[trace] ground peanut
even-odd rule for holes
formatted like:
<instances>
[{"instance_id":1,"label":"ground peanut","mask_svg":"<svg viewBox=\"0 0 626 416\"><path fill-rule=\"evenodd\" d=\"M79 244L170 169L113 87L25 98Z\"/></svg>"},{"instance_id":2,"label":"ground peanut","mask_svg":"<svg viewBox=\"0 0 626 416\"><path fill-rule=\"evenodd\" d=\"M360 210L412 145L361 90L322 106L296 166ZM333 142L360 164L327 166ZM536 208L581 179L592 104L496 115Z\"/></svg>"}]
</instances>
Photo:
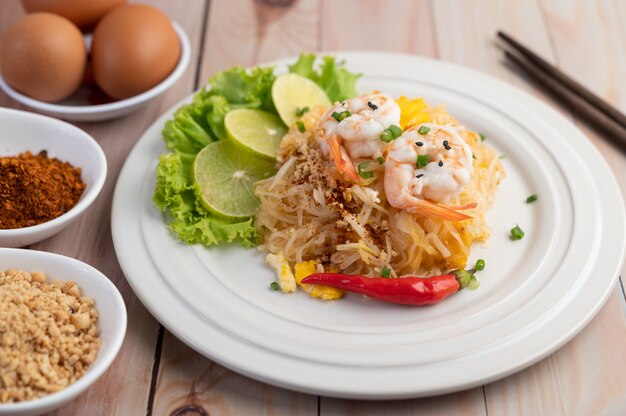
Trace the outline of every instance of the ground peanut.
<instances>
[{"instance_id":1,"label":"ground peanut","mask_svg":"<svg viewBox=\"0 0 626 416\"><path fill-rule=\"evenodd\" d=\"M91 298L81 296L76 283L56 281L47 284L45 274L38 272L30 273L11 269L0 273L0 403L17 402L38 398L62 389L73 383L84 374L87 368L95 359L101 344L97 327L98 315Z\"/></svg>"}]
</instances>

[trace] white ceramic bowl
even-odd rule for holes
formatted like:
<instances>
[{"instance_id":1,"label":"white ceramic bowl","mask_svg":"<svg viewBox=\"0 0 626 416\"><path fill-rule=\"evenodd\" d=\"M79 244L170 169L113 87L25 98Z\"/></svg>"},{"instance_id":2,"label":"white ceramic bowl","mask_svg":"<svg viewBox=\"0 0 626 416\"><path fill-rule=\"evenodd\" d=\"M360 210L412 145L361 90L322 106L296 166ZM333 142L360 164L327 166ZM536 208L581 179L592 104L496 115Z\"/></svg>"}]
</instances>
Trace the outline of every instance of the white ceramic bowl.
<instances>
[{"instance_id":1,"label":"white ceramic bowl","mask_svg":"<svg viewBox=\"0 0 626 416\"><path fill-rule=\"evenodd\" d=\"M105 155L96 141L84 131L70 124L53 118L22 111L0 108L0 156L13 156L26 151L30 151L35 154L42 150L47 150L49 157L54 157L81 168L81 179L86 183L86 188L77 204L63 215L44 223L33 226L15 229L0 229L0 247L19 247L33 244L51 236L70 224L74 220L79 217L97 197L105 181L107 169L107 165Z\"/></svg>"},{"instance_id":2,"label":"white ceramic bowl","mask_svg":"<svg viewBox=\"0 0 626 416\"><path fill-rule=\"evenodd\" d=\"M172 86L181 76L189 64L191 52L188 38L185 32L176 22L172 22L181 44L181 54L177 65L167 78L152 88L138 95L125 99L109 103L95 105L89 104L83 91L79 91L69 98L59 103L48 103L28 97L10 87L0 74L0 88L13 99L45 114L68 120L81 121L99 121L123 116L137 110L154 98L160 95Z\"/></svg>"},{"instance_id":3,"label":"white ceramic bowl","mask_svg":"<svg viewBox=\"0 0 626 416\"><path fill-rule=\"evenodd\" d=\"M23 416L38 415L55 409L68 403L92 385L109 367L115 358L122 344L126 332L127 320L125 305L121 295L109 279L93 267L74 259L56 254L32 250L0 248L0 272L11 268L30 272L39 271L45 273L48 279L69 280L76 282L82 295L90 297L95 300L95 306L99 314L98 324L102 343L96 359L83 376L74 383L62 390L39 399L24 402L7 404L0 404L0 416Z\"/></svg>"}]
</instances>

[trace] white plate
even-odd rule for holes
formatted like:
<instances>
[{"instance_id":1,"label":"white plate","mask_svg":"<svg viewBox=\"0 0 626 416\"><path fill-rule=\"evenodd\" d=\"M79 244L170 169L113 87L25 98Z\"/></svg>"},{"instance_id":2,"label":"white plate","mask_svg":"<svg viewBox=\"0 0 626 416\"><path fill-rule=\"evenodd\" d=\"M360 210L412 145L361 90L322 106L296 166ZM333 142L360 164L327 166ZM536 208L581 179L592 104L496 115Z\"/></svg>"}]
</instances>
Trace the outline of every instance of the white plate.
<instances>
[{"instance_id":1,"label":"white plate","mask_svg":"<svg viewBox=\"0 0 626 416\"><path fill-rule=\"evenodd\" d=\"M51 116L74 121L100 121L120 117L131 113L141 108L151 100L159 96L172 86L182 75L189 64L191 52L189 40L185 32L180 25L173 21L171 22L179 38L181 46L181 55L175 68L163 81L145 92L129 98L108 103L95 105L90 103L88 97L90 93L87 88L82 87L70 97L58 103L49 103L34 99L23 94L9 86L0 74L0 88L8 95L15 100L34 109ZM86 41L89 48L92 40L88 37Z\"/></svg>"},{"instance_id":2,"label":"white plate","mask_svg":"<svg viewBox=\"0 0 626 416\"><path fill-rule=\"evenodd\" d=\"M489 144L506 156L503 162L508 175L498 191L496 204L487 216L493 232L489 246L473 248L472 259L485 258L488 268L480 274L481 288L476 291L464 291L435 306L414 308L385 304L354 295L337 302L316 301L301 293L285 295L267 289L275 274L263 264L263 253L234 246L208 249L200 246L188 247L169 233L163 217L151 201L158 156L165 151L160 132L173 109L149 127L130 155L119 177L113 203L112 228L115 248L126 277L143 303L171 332L200 353L236 371L262 381L303 392L340 397L376 399L392 399L433 395L469 388L509 375L543 358L569 340L591 320L613 288L623 260L625 215L619 188L604 160L582 133L557 112L527 94L487 75L446 63L404 55L371 53L338 53L350 69L365 74L358 84L361 92L377 89L392 95L424 96L430 104L445 103L449 111L470 128L487 134ZM508 231L517 223L527 232L524 240L510 241ZM525 204L525 198L534 192L540 196L535 204ZM282 71L289 60L278 63Z\"/></svg>"}]
</instances>

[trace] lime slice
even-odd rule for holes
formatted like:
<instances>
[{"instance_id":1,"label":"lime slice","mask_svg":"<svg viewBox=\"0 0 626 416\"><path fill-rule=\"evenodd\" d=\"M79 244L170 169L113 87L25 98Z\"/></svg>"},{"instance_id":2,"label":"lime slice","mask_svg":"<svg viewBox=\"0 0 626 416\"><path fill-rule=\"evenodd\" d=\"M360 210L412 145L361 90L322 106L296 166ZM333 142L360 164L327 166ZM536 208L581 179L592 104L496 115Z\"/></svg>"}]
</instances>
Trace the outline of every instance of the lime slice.
<instances>
[{"instance_id":1,"label":"lime slice","mask_svg":"<svg viewBox=\"0 0 626 416\"><path fill-rule=\"evenodd\" d=\"M227 135L236 144L244 147L257 155L273 160L276 158L276 151L278 148L281 140L287 130L281 120L276 116L264 111L252 109L239 109L228 112L224 120Z\"/></svg>"},{"instance_id":2,"label":"lime slice","mask_svg":"<svg viewBox=\"0 0 626 416\"><path fill-rule=\"evenodd\" d=\"M332 104L324 91L316 83L309 79L299 75L290 73L279 76L274 83L272 87L272 98L278 113L287 126L290 126L297 121L299 117L296 114L297 109L307 107L312 108L318 105L328 107Z\"/></svg>"},{"instance_id":3,"label":"lime slice","mask_svg":"<svg viewBox=\"0 0 626 416\"><path fill-rule=\"evenodd\" d=\"M275 163L256 157L249 152L242 151L228 140L222 140L208 145L197 154L193 166L193 175L199 191L202 204L206 209L219 216L231 220L244 219L255 215L258 209L259 201L253 192L253 186L256 181L269 177L275 173Z\"/></svg>"}]
</instances>

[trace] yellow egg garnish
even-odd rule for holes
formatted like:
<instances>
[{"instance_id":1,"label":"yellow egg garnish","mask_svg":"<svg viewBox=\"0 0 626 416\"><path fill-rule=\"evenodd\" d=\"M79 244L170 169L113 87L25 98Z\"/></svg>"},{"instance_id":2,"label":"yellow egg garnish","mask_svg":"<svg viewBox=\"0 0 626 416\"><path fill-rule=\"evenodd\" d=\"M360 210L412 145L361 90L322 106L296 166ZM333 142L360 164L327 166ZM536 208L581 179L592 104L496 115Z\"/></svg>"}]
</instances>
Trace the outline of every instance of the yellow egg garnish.
<instances>
[{"instance_id":1,"label":"yellow egg garnish","mask_svg":"<svg viewBox=\"0 0 626 416\"><path fill-rule=\"evenodd\" d=\"M421 98L410 99L404 96L400 96L396 101L401 111L400 126L403 130L416 125L430 121L431 117L430 113L427 111L429 108L428 104Z\"/></svg>"},{"instance_id":2,"label":"yellow egg garnish","mask_svg":"<svg viewBox=\"0 0 626 416\"><path fill-rule=\"evenodd\" d=\"M284 256L282 252L275 255L270 253L266 257L266 263L276 270L278 277L278 283L281 289L285 293L290 293L296 291L296 283L290 266L288 262Z\"/></svg>"},{"instance_id":3,"label":"yellow egg garnish","mask_svg":"<svg viewBox=\"0 0 626 416\"><path fill-rule=\"evenodd\" d=\"M315 285L301 284L302 280L312 274L317 272L317 262L311 260L295 264L295 279L298 285L300 285L305 291L309 293L311 297L324 299L325 300L332 300L341 298L343 294L342 290L333 287L322 285Z\"/></svg>"}]
</instances>

